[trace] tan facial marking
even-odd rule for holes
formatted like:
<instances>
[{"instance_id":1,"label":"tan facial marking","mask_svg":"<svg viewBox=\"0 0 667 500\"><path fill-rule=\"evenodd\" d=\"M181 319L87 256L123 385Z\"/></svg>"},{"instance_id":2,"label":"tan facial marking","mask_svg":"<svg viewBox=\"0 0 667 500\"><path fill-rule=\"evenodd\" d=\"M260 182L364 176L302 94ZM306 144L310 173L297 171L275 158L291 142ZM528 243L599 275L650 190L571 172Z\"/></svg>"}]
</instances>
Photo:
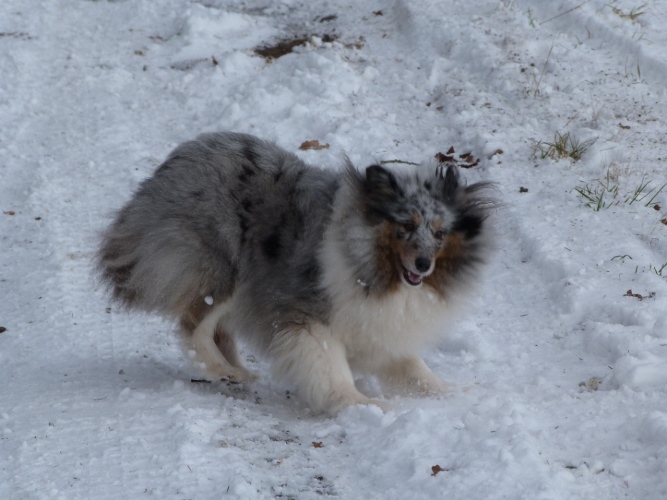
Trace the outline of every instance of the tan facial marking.
<instances>
[{"instance_id":1,"label":"tan facial marking","mask_svg":"<svg viewBox=\"0 0 667 500\"><path fill-rule=\"evenodd\" d=\"M466 249L463 233L451 233L446 236L444 244L436 257L436 261L434 270L432 274L424 278L424 283L430 286L439 292L442 293L452 272L463 262Z\"/></svg>"}]
</instances>

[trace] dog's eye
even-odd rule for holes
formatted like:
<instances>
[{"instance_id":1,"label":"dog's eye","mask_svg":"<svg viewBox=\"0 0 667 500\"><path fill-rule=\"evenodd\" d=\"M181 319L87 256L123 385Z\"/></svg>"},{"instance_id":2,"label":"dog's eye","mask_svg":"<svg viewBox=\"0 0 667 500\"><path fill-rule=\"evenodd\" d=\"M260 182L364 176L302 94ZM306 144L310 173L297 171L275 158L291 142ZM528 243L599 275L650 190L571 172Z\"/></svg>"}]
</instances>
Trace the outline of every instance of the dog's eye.
<instances>
[{"instance_id":1,"label":"dog's eye","mask_svg":"<svg viewBox=\"0 0 667 500\"><path fill-rule=\"evenodd\" d=\"M410 222L406 222L408 223L402 223L401 226L402 230L409 233L414 231L416 228L415 224Z\"/></svg>"},{"instance_id":2,"label":"dog's eye","mask_svg":"<svg viewBox=\"0 0 667 500\"><path fill-rule=\"evenodd\" d=\"M443 230L439 230L434 233L434 237L439 240L442 240L445 236L446 232Z\"/></svg>"}]
</instances>

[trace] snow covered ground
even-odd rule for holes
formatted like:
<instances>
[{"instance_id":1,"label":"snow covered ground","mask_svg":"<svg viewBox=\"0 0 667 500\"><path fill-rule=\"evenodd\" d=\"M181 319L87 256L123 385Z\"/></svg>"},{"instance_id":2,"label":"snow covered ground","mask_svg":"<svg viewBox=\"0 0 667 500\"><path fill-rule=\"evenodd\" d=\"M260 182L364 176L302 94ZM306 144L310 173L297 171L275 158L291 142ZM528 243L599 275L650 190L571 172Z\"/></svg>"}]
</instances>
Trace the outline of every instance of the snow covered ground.
<instances>
[{"instance_id":1,"label":"snow covered ground","mask_svg":"<svg viewBox=\"0 0 667 500\"><path fill-rule=\"evenodd\" d=\"M2 0L0 12L0 499L212 498L545 499L667 499L667 186L667 76L667 3L655 0L434 0L362 1L176 0L171 1ZM391 160L435 163L435 153L471 154L480 164L462 172L467 179L496 181L504 205L495 218L498 247L477 300L456 324L441 325L450 335L424 356L437 374L459 387L446 399L394 398L386 415L374 407L353 407L332 418L313 416L284 386L266 376L248 388L190 382L200 376L181 353L171 322L116 310L90 275L99 230L175 145L204 131L221 129L253 133L295 152L304 141L316 140L330 148L297 152L308 162L334 166L347 154L358 165ZM567 135L584 150L581 159L561 158L548 145ZM254 49L306 39L289 53L266 61ZM267 373L265 361L245 351L251 368ZM378 392L373 380L359 380L364 391Z\"/></svg>"}]
</instances>

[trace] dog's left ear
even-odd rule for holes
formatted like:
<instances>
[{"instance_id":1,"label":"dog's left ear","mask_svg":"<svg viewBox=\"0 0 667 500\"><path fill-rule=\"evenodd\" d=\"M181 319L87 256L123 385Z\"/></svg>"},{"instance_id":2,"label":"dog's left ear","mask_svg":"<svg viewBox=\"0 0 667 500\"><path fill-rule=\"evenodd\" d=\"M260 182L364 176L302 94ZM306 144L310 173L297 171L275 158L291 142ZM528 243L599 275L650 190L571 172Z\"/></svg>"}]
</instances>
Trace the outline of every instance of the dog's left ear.
<instances>
[{"instance_id":1,"label":"dog's left ear","mask_svg":"<svg viewBox=\"0 0 667 500\"><path fill-rule=\"evenodd\" d=\"M394 199L398 195L403 195L394 175L386 169L378 165L372 165L366 168L366 178L365 185L367 193L372 197L379 200L384 199Z\"/></svg>"}]
</instances>

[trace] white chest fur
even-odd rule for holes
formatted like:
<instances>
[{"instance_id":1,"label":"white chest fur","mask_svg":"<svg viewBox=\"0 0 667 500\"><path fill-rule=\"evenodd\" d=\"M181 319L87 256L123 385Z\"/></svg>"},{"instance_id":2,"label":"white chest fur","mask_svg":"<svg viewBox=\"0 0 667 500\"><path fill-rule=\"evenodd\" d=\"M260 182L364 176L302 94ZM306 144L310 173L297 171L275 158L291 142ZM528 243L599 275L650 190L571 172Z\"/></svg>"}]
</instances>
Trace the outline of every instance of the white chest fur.
<instances>
[{"instance_id":1,"label":"white chest fur","mask_svg":"<svg viewBox=\"0 0 667 500\"><path fill-rule=\"evenodd\" d=\"M367 295L364 284L357 282L343 256L335 244L326 245L321 255L324 266L323 284L332 300L332 313L330 319L331 334L344 344L351 364L371 369L373 365L382 364L392 358L414 355L425 345L434 341L445 333L448 318L452 316L452 307L428 286L422 285L417 287L401 284L398 289L379 298Z\"/></svg>"}]
</instances>

